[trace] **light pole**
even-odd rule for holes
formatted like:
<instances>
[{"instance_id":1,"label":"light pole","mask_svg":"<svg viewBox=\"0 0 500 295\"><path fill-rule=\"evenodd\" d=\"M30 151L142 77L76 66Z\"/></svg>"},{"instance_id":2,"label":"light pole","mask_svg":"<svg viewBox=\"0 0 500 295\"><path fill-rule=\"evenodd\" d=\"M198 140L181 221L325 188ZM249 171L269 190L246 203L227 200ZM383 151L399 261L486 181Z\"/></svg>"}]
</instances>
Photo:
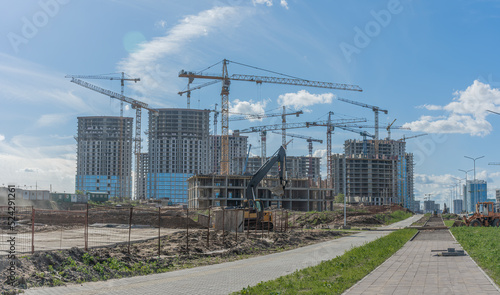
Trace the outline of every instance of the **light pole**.
<instances>
[{"instance_id":1,"label":"light pole","mask_svg":"<svg viewBox=\"0 0 500 295\"><path fill-rule=\"evenodd\" d=\"M468 172L472 171L474 169L467 170L457 169L460 171L465 173L465 180L466 190L464 192L464 208L466 213L468 214L467 197L467 180Z\"/></svg>"},{"instance_id":2,"label":"light pole","mask_svg":"<svg viewBox=\"0 0 500 295\"><path fill-rule=\"evenodd\" d=\"M474 164L474 182L476 179L476 175L475 166L476 166L475 164L476 160L483 158L485 157L483 156L482 156L475 158L470 157L466 156L463 157L473 160Z\"/></svg>"}]
</instances>

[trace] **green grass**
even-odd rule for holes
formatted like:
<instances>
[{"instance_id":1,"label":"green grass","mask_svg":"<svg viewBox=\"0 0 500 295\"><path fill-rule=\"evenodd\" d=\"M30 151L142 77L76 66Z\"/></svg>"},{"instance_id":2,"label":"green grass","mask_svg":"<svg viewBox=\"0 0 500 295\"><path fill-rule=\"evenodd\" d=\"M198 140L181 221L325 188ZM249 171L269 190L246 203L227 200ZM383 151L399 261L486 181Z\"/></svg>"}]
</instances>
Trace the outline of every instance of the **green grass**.
<instances>
[{"instance_id":1,"label":"green grass","mask_svg":"<svg viewBox=\"0 0 500 295\"><path fill-rule=\"evenodd\" d=\"M452 227L453 223L454 225L455 220L444 220L444 222L445 226L450 227Z\"/></svg>"},{"instance_id":2,"label":"green grass","mask_svg":"<svg viewBox=\"0 0 500 295\"><path fill-rule=\"evenodd\" d=\"M490 227L453 227L451 230L456 239L467 252L486 273L495 281L497 285L500 284L500 228Z\"/></svg>"},{"instance_id":3,"label":"green grass","mask_svg":"<svg viewBox=\"0 0 500 295\"><path fill-rule=\"evenodd\" d=\"M393 212L389 214L376 214L374 217L382 222L387 225L404 220L412 216L413 214L409 212L401 211L403 210L399 210Z\"/></svg>"},{"instance_id":4,"label":"green grass","mask_svg":"<svg viewBox=\"0 0 500 295\"><path fill-rule=\"evenodd\" d=\"M386 236L356 248L346 251L344 255L338 257L328 261L325 261L316 266L304 269L268 282L262 282L255 286L246 288L234 294L341 294L365 276L391 256L405 244L418 230L412 229L404 229L393 232Z\"/></svg>"}]
</instances>

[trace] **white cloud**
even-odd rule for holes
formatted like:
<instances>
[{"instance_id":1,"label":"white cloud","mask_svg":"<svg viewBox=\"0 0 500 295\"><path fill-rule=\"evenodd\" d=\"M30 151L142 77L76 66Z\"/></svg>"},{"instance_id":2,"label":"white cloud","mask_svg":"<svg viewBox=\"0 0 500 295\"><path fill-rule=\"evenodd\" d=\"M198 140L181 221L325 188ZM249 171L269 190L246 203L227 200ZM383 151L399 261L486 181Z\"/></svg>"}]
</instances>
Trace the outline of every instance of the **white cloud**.
<instances>
[{"instance_id":1,"label":"white cloud","mask_svg":"<svg viewBox=\"0 0 500 295\"><path fill-rule=\"evenodd\" d=\"M0 141L4 141L5 140L5 136L1 134L0 135Z\"/></svg>"},{"instance_id":2,"label":"white cloud","mask_svg":"<svg viewBox=\"0 0 500 295\"><path fill-rule=\"evenodd\" d=\"M289 9L288 4L286 0L281 0L280 3L280 5L286 9Z\"/></svg>"},{"instance_id":3,"label":"white cloud","mask_svg":"<svg viewBox=\"0 0 500 295\"><path fill-rule=\"evenodd\" d=\"M236 99L232 102L230 102L230 106L229 111L230 113L245 114L264 114L265 112L265 108L269 100L257 102L254 103L253 100L247 101L241 101L238 99ZM260 120L262 119L250 119L250 121Z\"/></svg>"},{"instance_id":4,"label":"white cloud","mask_svg":"<svg viewBox=\"0 0 500 295\"><path fill-rule=\"evenodd\" d=\"M68 114L45 114L40 117L36 123L37 128L38 127L44 127L51 126L59 124L62 124L66 122L70 119L70 115Z\"/></svg>"},{"instance_id":5,"label":"white cloud","mask_svg":"<svg viewBox=\"0 0 500 295\"><path fill-rule=\"evenodd\" d=\"M179 69L174 66L176 60L189 60L187 53L186 46L195 39L209 35L219 29L223 29L234 28L237 23L243 18L246 10L241 7L215 7L211 9L203 11L196 15L191 15L187 16L176 25L166 32L165 36L157 37L150 41L140 44L137 50L121 61L118 65L119 70L123 71L132 76L141 78L141 82L129 86L144 96L145 102L151 102L152 98L161 96L162 100L157 99L156 103L165 107L164 97L166 93L175 94L172 90L180 88L176 83L181 81L177 78ZM169 62L171 66L167 68L162 67L162 63ZM168 61L165 59L169 57Z\"/></svg>"},{"instance_id":6,"label":"white cloud","mask_svg":"<svg viewBox=\"0 0 500 295\"><path fill-rule=\"evenodd\" d=\"M500 112L500 90L476 80L473 84L463 91L456 91L452 102L444 106L430 105L425 105L421 107L432 111L443 110L447 112L446 116L422 116L416 121L404 124L403 126L411 128L412 131L421 131L431 133L454 133L469 134L475 136L484 136L488 134L492 131L492 125L485 119L490 113L486 110L491 110Z\"/></svg>"},{"instance_id":7,"label":"white cloud","mask_svg":"<svg viewBox=\"0 0 500 295\"><path fill-rule=\"evenodd\" d=\"M259 4L264 4L268 6L269 7L273 5L273 4L272 0L252 0L252 1L254 5Z\"/></svg>"},{"instance_id":8,"label":"white cloud","mask_svg":"<svg viewBox=\"0 0 500 295\"><path fill-rule=\"evenodd\" d=\"M287 93L279 96L278 101L279 104L292 107L297 110L307 106L311 106L317 104L327 104L331 103L333 98L334 98L334 94L330 93L320 94L312 94L305 90L301 90L296 93Z\"/></svg>"},{"instance_id":9,"label":"white cloud","mask_svg":"<svg viewBox=\"0 0 500 295\"><path fill-rule=\"evenodd\" d=\"M167 22L164 20L160 20L156 22L155 25L156 27L161 28L165 28L167 26Z\"/></svg>"}]
</instances>

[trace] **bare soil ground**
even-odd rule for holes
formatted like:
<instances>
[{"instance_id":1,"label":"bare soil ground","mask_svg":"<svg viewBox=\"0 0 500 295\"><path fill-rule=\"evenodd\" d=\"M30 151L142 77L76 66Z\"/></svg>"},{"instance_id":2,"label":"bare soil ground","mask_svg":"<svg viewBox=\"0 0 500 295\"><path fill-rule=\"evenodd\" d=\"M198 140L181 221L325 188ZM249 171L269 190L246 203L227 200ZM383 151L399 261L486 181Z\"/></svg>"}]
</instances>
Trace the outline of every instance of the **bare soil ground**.
<instances>
[{"instance_id":1,"label":"bare soil ground","mask_svg":"<svg viewBox=\"0 0 500 295\"><path fill-rule=\"evenodd\" d=\"M380 226L385 224L386 219L384 217L395 211L406 211L408 210L397 205L374 206L352 205L347 206L346 214L347 224L353 227L359 227L363 228ZM313 228L338 228L342 226L344 222L344 215L343 206L337 205L334 211L312 212L296 212L293 214L289 215L288 221L298 227L310 229Z\"/></svg>"},{"instance_id":2,"label":"bare soil ground","mask_svg":"<svg viewBox=\"0 0 500 295\"><path fill-rule=\"evenodd\" d=\"M68 250L40 252L16 259L16 278L14 286L9 285L7 277L8 273L7 266L8 260L4 257L0 258L0 277L1 285L0 290L4 294L14 293L26 288L37 286L54 286L89 281L93 281L170 271L185 268L237 260L254 256L277 252L336 238L348 234L344 232L330 231L297 231L284 233L276 232L266 233L262 236L260 232L250 234L248 239L246 233L239 233L237 237L235 233L211 232L209 245L207 247L207 235L200 230L195 230L187 236L185 231L178 231L161 240L160 256L158 256L158 240L136 243L132 245L129 253L126 245L109 248L91 249L87 252L79 248L73 248ZM189 240L189 254L187 250L186 240Z\"/></svg>"},{"instance_id":3,"label":"bare soil ground","mask_svg":"<svg viewBox=\"0 0 500 295\"><path fill-rule=\"evenodd\" d=\"M8 285L8 272L7 268L9 261L6 256L0 256L0 291L5 294L36 286L52 286L163 272L185 268L224 262L291 249L340 237L349 233L339 231L319 230L326 228L333 229L342 226L344 218L343 207L339 205L334 211L316 212L292 212L288 214L275 214L275 232L251 231L247 238L247 232L242 233L226 232L210 230L210 236L207 238L207 229L192 219L198 216L192 213L188 218L184 210L169 210L161 213L161 227L168 229L168 235L160 239L160 255L158 255L158 239L132 243L129 254L127 244L118 245L114 244L105 248L90 248L88 252L76 247L69 249L38 252L33 255L17 257L14 286ZM55 212L39 210L35 210L35 233L52 234L60 236L63 231L81 229L86 218L84 211L80 210ZM406 210L399 206L364 206L347 206L347 221L350 226L365 228L383 225L392 212ZM93 224L110 225L128 225L130 216L128 208L101 208L89 211L88 219L89 229ZM133 208L132 225L149 227L152 231L158 225L158 214L153 209ZM17 227L18 232L27 233L31 231L31 215L26 213ZM185 226L189 224L190 231L187 237ZM294 230L280 233L281 228ZM94 238L89 236L89 243Z\"/></svg>"}]
</instances>

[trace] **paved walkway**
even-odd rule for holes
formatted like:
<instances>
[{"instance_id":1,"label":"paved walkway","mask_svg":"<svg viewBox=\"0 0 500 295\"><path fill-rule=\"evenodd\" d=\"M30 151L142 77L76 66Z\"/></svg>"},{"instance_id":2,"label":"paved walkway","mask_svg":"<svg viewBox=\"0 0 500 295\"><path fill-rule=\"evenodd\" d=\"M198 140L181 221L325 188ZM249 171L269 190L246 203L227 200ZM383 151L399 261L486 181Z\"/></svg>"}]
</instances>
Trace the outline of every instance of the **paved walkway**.
<instances>
[{"instance_id":1,"label":"paved walkway","mask_svg":"<svg viewBox=\"0 0 500 295\"><path fill-rule=\"evenodd\" d=\"M130 294L226 294L240 290L245 287L255 285L262 281L272 280L300 269L319 264L321 261L333 259L337 256L342 255L345 251L389 234L391 231L365 231L346 237L295 249L289 251L226 263L145 276L111 280L103 282L95 282L63 287L26 289L26 294L117 294L121 295ZM418 215L390 226L391 229L408 226L419 219L422 215Z\"/></svg>"},{"instance_id":2,"label":"paved walkway","mask_svg":"<svg viewBox=\"0 0 500 295\"><path fill-rule=\"evenodd\" d=\"M431 252L431 250L445 250L449 248L462 249L447 229L434 231L421 231L414 240L408 243L380 266L350 289L343 293L348 295L363 294L424 294L428 295L435 294L498 294L499 290L469 256L456 256L450 257L436 256L437 252Z\"/></svg>"}]
</instances>

